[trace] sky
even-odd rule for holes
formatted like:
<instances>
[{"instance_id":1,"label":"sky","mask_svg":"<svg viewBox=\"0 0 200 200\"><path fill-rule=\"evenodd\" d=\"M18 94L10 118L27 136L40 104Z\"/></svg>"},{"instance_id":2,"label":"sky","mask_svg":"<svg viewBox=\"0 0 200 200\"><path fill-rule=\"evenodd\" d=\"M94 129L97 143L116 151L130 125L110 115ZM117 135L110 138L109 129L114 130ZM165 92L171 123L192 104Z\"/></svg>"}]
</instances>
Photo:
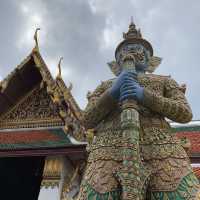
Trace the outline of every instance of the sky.
<instances>
[{"instance_id":1,"label":"sky","mask_svg":"<svg viewBox=\"0 0 200 200\"><path fill-rule=\"evenodd\" d=\"M0 35L0 81L23 60L31 51L34 46L33 36L36 28L40 27L39 38L40 51L54 78L58 72L57 65L60 57L64 58L62 65L62 75L66 85L73 84L72 92L76 100L83 110L87 102L86 96L87 92L95 89L97 85L103 81L113 77L112 73L106 63L114 60L114 52L116 47L122 39L122 33L127 31L131 16L133 16L136 26L141 29L143 37L151 43L154 49L154 55L164 58L156 72L157 74L170 75L180 84L185 83L187 87L186 95L193 111L193 119L197 120L200 119L199 97L200 83L200 70L199 62L200 44L199 40L200 32L200 1L198 0L128 0L40 0L0 0L0 24L1 28ZM49 200L53 200L53 196L47 194ZM40 200L46 200L45 196Z\"/></svg>"}]
</instances>

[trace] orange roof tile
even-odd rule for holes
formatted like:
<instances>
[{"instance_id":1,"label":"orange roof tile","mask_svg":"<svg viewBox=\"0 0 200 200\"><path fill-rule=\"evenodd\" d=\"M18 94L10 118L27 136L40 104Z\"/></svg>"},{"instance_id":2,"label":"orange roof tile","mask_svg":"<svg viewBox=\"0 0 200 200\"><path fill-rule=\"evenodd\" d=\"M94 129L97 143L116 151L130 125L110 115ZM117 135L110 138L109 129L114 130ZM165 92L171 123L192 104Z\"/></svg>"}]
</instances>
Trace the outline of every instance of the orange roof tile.
<instances>
[{"instance_id":1,"label":"orange roof tile","mask_svg":"<svg viewBox=\"0 0 200 200\"><path fill-rule=\"evenodd\" d=\"M191 147L190 152L193 153L200 153L200 131L191 131L186 132L180 132L176 133L176 136L179 138L185 138L189 139L189 140L191 143Z\"/></svg>"},{"instance_id":2,"label":"orange roof tile","mask_svg":"<svg viewBox=\"0 0 200 200\"><path fill-rule=\"evenodd\" d=\"M200 167L193 167L193 170L196 176L200 179Z\"/></svg>"},{"instance_id":3,"label":"orange roof tile","mask_svg":"<svg viewBox=\"0 0 200 200\"><path fill-rule=\"evenodd\" d=\"M11 150L18 149L24 149L29 148L27 149L38 148L36 149L43 148L49 148L54 147L65 146L71 144L71 143L67 136L64 132L62 128L54 128L56 129L36 130L28 130L8 131L0 131L0 150L13 149Z\"/></svg>"}]
</instances>

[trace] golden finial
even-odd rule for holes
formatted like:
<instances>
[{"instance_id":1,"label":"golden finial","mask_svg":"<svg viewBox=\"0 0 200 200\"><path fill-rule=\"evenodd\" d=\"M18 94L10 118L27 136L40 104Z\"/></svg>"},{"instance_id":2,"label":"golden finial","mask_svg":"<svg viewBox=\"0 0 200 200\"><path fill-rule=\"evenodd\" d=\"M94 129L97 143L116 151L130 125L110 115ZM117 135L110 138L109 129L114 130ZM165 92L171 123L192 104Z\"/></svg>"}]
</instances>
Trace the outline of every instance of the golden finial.
<instances>
[{"instance_id":1,"label":"golden finial","mask_svg":"<svg viewBox=\"0 0 200 200\"><path fill-rule=\"evenodd\" d=\"M127 33L123 33L123 38L129 40L127 39L137 38L141 38L142 36L139 28L137 31L136 26L134 23L133 16L131 16L131 20L128 31Z\"/></svg>"},{"instance_id":2,"label":"golden finial","mask_svg":"<svg viewBox=\"0 0 200 200\"><path fill-rule=\"evenodd\" d=\"M131 24L134 24L134 20L132 15L131 18Z\"/></svg>"},{"instance_id":3,"label":"golden finial","mask_svg":"<svg viewBox=\"0 0 200 200\"><path fill-rule=\"evenodd\" d=\"M36 28L34 35L35 45L34 50L39 51L38 38L38 31L42 29L39 28Z\"/></svg>"},{"instance_id":4,"label":"golden finial","mask_svg":"<svg viewBox=\"0 0 200 200\"><path fill-rule=\"evenodd\" d=\"M63 59L63 57L61 57L58 64L58 74L56 78L61 78L61 62Z\"/></svg>"}]
</instances>

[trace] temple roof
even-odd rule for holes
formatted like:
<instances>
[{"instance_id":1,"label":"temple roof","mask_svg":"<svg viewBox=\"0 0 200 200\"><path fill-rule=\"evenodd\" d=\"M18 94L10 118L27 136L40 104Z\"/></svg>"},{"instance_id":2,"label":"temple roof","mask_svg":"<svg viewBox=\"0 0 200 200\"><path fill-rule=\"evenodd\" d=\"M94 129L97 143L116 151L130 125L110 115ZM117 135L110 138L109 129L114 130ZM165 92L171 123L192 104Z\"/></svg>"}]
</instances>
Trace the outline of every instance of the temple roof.
<instances>
[{"instance_id":1,"label":"temple roof","mask_svg":"<svg viewBox=\"0 0 200 200\"><path fill-rule=\"evenodd\" d=\"M193 170L195 174L198 178L199 180L200 178L200 166L193 166Z\"/></svg>"},{"instance_id":2,"label":"temple roof","mask_svg":"<svg viewBox=\"0 0 200 200\"><path fill-rule=\"evenodd\" d=\"M200 125L194 126L195 125L191 126L187 126L183 127L183 126L174 128L174 131L177 137L183 141L184 142L189 144L187 146L188 150L188 154L193 162L199 162L200 160Z\"/></svg>"},{"instance_id":3,"label":"temple roof","mask_svg":"<svg viewBox=\"0 0 200 200\"><path fill-rule=\"evenodd\" d=\"M71 93L71 88L66 86L61 76L60 76L55 79L53 78L38 49L34 48L32 52L3 80L0 83L0 129L32 128L35 127L68 126L65 128L71 127L80 134L83 132L83 128L80 123L81 111L79 107L73 97ZM30 104L30 100L32 104L28 107ZM32 102L34 98L35 102ZM25 110L24 106L27 106ZM37 113L38 110L41 113ZM36 94L38 96L36 99ZM27 109L29 111L26 113ZM41 116L44 114L45 116Z\"/></svg>"},{"instance_id":4,"label":"temple roof","mask_svg":"<svg viewBox=\"0 0 200 200\"><path fill-rule=\"evenodd\" d=\"M174 127L173 128L173 132L175 132L177 137L184 140L184 139L188 139L186 140L190 141L190 147L188 153L194 155L200 155L200 122L198 121L193 121L189 123L184 125L178 125Z\"/></svg>"},{"instance_id":5,"label":"temple roof","mask_svg":"<svg viewBox=\"0 0 200 200\"><path fill-rule=\"evenodd\" d=\"M36 67L34 60L33 54L31 54L24 59L22 63L15 68L0 84L1 93L0 94L0 116L4 113L9 110L9 108L15 105L18 100L22 97L36 85L40 83L42 79L42 77L39 71Z\"/></svg>"},{"instance_id":6,"label":"temple roof","mask_svg":"<svg viewBox=\"0 0 200 200\"><path fill-rule=\"evenodd\" d=\"M67 136L63 131L62 129L56 129L36 130L30 130L11 131L13 132L5 131L1 131L0 134L0 148L5 150L20 149L26 149L24 148L32 149L40 147L44 147L43 148L51 146L54 147L62 146L70 144L72 144L68 137Z\"/></svg>"},{"instance_id":7,"label":"temple roof","mask_svg":"<svg viewBox=\"0 0 200 200\"><path fill-rule=\"evenodd\" d=\"M3 80L0 83L0 116L9 110L9 108L15 105L18 100L28 93L32 89L39 84L43 84L46 86L48 94L52 96L51 97L60 98L60 96L68 95L69 99L63 99L68 103L69 100L72 105L70 105L74 110L76 116L80 115L80 109L71 95L70 88L66 87L66 86L61 76L55 79L52 76L50 72L39 51L34 48L30 54ZM58 95L54 97L53 95ZM56 100L56 98L55 103L57 103ZM55 93L52 92L57 92Z\"/></svg>"},{"instance_id":8,"label":"temple roof","mask_svg":"<svg viewBox=\"0 0 200 200\"><path fill-rule=\"evenodd\" d=\"M78 141L84 141L85 137L85 132L84 128L81 124L81 111L71 93L71 86L67 87L64 82L61 76L61 73L54 79L51 74L39 51L37 45L31 52L6 78L0 82L0 156L35 155L52 155L56 152L62 154L63 152L67 153L66 148L70 149L73 145L74 149L80 148L83 153L86 144L77 142Z\"/></svg>"},{"instance_id":9,"label":"temple roof","mask_svg":"<svg viewBox=\"0 0 200 200\"><path fill-rule=\"evenodd\" d=\"M0 131L0 157L19 156L23 156L54 155L70 154L75 153L83 154L85 147L86 143L77 141L73 138L65 133L62 127L58 128L40 129L33 129L31 130L27 129Z\"/></svg>"},{"instance_id":10,"label":"temple roof","mask_svg":"<svg viewBox=\"0 0 200 200\"><path fill-rule=\"evenodd\" d=\"M200 163L200 122L199 120L195 120L186 124L182 124L171 122L172 130L174 133L180 140L184 148L185 148L192 163Z\"/></svg>"}]
</instances>

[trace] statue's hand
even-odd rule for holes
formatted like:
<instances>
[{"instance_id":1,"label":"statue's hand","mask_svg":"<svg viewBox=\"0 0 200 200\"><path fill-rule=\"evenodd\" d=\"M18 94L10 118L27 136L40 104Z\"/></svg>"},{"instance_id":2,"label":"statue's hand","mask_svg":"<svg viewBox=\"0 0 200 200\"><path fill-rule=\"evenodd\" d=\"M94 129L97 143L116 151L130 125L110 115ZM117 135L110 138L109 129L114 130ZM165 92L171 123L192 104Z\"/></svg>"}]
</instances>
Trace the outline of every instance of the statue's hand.
<instances>
[{"instance_id":1,"label":"statue's hand","mask_svg":"<svg viewBox=\"0 0 200 200\"><path fill-rule=\"evenodd\" d=\"M134 76L132 75L132 78L127 79L129 80L124 81L120 89L120 102L123 102L124 100L133 99L139 102L141 102L143 100L144 96L144 88L140 86L135 77L135 74ZM132 74L134 73L130 73Z\"/></svg>"},{"instance_id":2,"label":"statue's hand","mask_svg":"<svg viewBox=\"0 0 200 200\"><path fill-rule=\"evenodd\" d=\"M120 97L120 92L121 92L120 90L122 86L126 83L130 83L136 79L137 75L133 73L131 73L127 71L122 71L119 76L118 76L116 80L113 84L110 90L109 89L110 94L115 100L119 101Z\"/></svg>"}]
</instances>

